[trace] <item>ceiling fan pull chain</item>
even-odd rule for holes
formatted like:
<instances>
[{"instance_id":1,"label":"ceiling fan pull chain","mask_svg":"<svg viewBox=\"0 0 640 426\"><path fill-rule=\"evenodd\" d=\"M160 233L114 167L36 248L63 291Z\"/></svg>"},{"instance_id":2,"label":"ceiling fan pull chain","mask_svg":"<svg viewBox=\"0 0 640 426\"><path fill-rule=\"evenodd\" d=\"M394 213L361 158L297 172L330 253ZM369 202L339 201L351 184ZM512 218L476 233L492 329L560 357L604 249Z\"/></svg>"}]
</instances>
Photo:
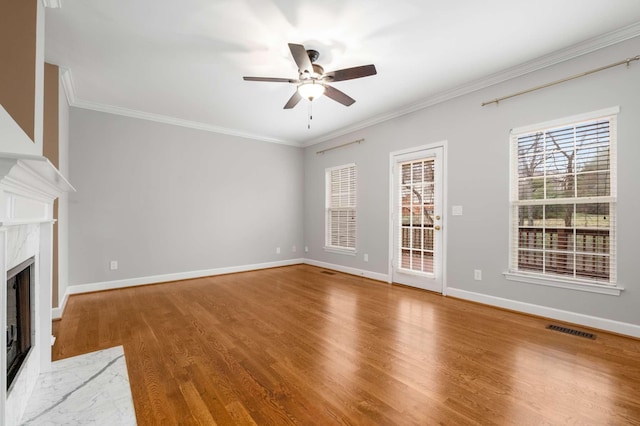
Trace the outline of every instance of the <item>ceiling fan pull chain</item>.
<instances>
[{"instance_id":1,"label":"ceiling fan pull chain","mask_svg":"<svg viewBox=\"0 0 640 426\"><path fill-rule=\"evenodd\" d=\"M309 102L308 115L308 129L310 130L311 121L313 117L312 116L312 106L313 102L311 101Z\"/></svg>"}]
</instances>

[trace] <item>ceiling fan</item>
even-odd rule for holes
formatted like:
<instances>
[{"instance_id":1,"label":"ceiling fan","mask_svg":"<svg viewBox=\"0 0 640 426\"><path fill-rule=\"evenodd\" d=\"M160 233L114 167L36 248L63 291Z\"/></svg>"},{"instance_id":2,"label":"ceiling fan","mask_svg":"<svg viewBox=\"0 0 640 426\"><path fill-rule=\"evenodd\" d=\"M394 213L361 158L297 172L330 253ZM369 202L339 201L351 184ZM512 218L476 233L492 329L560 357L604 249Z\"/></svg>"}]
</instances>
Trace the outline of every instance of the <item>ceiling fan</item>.
<instances>
[{"instance_id":1,"label":"ceiling fan","mask_svg":"<svg viewBox=\"0 0 640 426\"><path fill-rule=\"evenodd\" d=\"M307 50L303 45L289 43L288 45L294 60L298 67L299 75L298 79L260 77L243 77L245 81L278 82L296 84L298 88L285 105L284 109L294 108L303 97L311 102L324 94L328 97L346 106L352 105L355 100L339 90L332 87L328 83L360 78L378 74L373 64L338 70L325 73L323 67L315 63L319 56L319 52L311 49Z\"/></svg>"}]
</instances>

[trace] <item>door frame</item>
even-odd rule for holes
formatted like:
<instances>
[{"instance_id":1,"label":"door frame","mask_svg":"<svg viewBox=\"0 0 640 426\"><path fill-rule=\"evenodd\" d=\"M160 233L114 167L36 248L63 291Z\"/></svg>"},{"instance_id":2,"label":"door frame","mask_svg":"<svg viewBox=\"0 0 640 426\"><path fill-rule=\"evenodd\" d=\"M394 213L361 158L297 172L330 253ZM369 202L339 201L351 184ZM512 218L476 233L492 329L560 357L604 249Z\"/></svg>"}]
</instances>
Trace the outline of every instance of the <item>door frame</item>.
<instances>
[{"instance_id":1,"label":"door frame","mask_svg":"<svg viewBox=\"0 0 640 426\"><path fill-rule=\"evenodd\" d=\"M393 215L394 213L394 176L393 169L396 163L396 158L400 156L410 154L419 151L428 150L436 148L442 148L443 155L441 167L442 167L442 251L441 255L442 263L442 295L447 296L447 242L449 218L448 211L448 160L447 139L434 143L412 147L401 150L390 152L389 157L389 207L388 222L389 226L388 253L388 277L387 281L390 285L393 281L393 267L392 263L394 258L394 241L395 223Z\"/></svg>"}]
</instances>

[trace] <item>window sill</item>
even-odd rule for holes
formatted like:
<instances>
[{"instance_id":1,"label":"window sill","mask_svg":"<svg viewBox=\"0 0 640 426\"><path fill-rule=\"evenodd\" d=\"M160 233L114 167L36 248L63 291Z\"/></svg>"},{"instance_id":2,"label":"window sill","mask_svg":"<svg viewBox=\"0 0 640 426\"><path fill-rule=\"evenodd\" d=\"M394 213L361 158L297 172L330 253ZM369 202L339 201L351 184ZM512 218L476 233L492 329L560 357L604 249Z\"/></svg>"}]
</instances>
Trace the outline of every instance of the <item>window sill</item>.
<instances>
[{"instance_id":1,"label":"window sill","mask_svg":"<svg viewBox=\"0 0 640 426\"><path fill-rule=\"evenodd\" d=\"M357 253L355 249L342 248L329 246L325 246L324 249L327 252L338 254L342 254L346 255L355 256Z\"/></svg>"},{"instance_id":2,"label":"window sill","mask_svg":"<svg viewBox=\"0 0 640 426\"><path fill-rule=\"evenodd\" d=\"M511 272L504 272L503 274L507 280L560 288L610 295L619 296L624 289L623 287L601 284L597 284L587 281L571 280L563 279L560 277L545 277L537 275L531 275L523 273Z\"/></svg>"}]
</instances>

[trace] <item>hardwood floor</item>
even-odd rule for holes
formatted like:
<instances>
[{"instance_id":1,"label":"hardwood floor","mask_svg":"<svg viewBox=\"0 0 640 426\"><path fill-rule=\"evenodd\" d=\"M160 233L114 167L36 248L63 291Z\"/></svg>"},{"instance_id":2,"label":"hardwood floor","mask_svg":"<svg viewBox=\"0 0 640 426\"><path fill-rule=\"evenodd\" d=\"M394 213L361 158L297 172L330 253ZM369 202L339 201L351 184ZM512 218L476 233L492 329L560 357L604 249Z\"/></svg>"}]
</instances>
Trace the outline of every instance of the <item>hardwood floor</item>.
<instances>
[{"instance_id":1,"label":"hardwood floor","mask_svg":"<svg viewBox=\"0 0 640 426\"><path fill-rule=\"evenodd\" d=\"M469 424L534 425L547 424L640 425L640 341L598 332L596 341L544 329L550 321L500 310L404 287L391 285L339 273L331 275L313 266L296 266L74 296L69 299L63 319L55 323L54 360L123 344L139 425L286 424L464 425Z\"/></svg>"}]
</instances>

